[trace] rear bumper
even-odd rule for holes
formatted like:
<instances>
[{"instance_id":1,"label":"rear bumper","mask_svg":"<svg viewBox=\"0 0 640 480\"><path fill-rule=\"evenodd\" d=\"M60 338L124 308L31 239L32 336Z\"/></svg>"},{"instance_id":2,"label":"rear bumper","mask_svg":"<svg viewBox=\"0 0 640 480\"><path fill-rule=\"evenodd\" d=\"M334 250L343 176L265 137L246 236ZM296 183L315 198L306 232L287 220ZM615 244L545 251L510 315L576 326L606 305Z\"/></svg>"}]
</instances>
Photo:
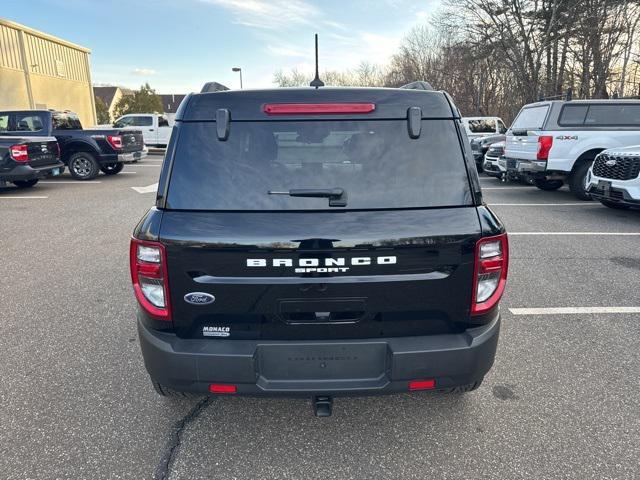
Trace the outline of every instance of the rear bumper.
<instances>
[{"instance_id":1,"label":"rear bumper","mask_svg":"<svg viewBox=\"0 0 640 480\"><path fill-rule=\"evenodd\" d=\"M547 163L542 161L535 161L519 159L506 158L506 167L508 172L513 173L543 173L547 171Z\"/></svg>"},{"instance_id":2,"label":"rear bumper","mask_svg":"<svg viewBox=\"0 0 640 480\"><path fill-rule=\"evenodd\" d=\"M33 167L29 165L19 165L7 172L0 172L0 180L9 182L18 181L22 181L43 178L50 174L55 169L60 169L64 167L64 163L60 162L43 166Z\"/></svg>"},{"instance_id":3,"label":"rear bumper","mask_svg":"<svg viewBox=\"0 0 640 480\"><path fill-rule=\"evenodd\" d=\"M133 152L107 154L103 154L97 159L101 165L121 162L124 163L133 163L144 158L148 155L148 150L146 147L142 150Z\"/></svg>"},{"instance_id":4,"label":"rear bumper","mask_svg":"<svg viewBox=\"0 0 640 480\"><path fill-rule=\"evenodd\" d=\"M153 380L175 390L206 393L211 383L234 384L239 395L295 396L322 395L364 395L407 392L409 380L435 379L437 388L446 388L468 384L481 379L493 365L500 328L500 317L497 313L495 319L487 325L470 329L460 334L354 340L310 341L277 341L202 339L181 339L172 334L151 330L138 321L139 338L146 368Z\"/></svg>"}]
</instances>

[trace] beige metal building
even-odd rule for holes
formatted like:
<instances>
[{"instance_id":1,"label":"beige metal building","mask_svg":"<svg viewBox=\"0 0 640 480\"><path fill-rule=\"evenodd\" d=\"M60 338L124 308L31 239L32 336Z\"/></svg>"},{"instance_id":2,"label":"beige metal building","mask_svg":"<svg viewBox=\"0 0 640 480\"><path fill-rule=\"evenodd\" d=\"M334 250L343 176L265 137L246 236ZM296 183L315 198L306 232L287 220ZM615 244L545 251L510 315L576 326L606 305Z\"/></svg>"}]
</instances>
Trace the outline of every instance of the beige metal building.
<instances>
[{"instance_id":1,"label":"beige metal building","mask_svg":"<svg viewBox=\"0 0 640 480\"><path fill-rule=\"evenodd\" d=\"M95 106L91 81L89 60L90 50L66 41L0 18L0 109L51 109L70 110L76 112L85 126L91 126L96 124Z\"/></svg>"}]
</instances>

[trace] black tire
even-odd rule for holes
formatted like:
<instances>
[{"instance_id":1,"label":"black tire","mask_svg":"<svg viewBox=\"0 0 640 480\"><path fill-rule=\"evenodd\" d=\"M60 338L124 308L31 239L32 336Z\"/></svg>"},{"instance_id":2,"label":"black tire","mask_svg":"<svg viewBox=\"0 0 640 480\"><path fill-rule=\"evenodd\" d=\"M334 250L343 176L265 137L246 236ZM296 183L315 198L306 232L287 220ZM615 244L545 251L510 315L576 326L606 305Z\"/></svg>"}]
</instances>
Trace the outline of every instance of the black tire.
<instances>
[{"instance_id":1,"label":"black tire","mask_svg":"<svg viewBox=\"0 0 640 480\"><path fill-rule=\"evenodd\" d=\"M609 208L621 210L627 210L631 208L630 206L618 203L605 200L599 200L601 204Z\"/></svg>"},{"instance_id":2,"label":"black tire","mask_svg":"<svg viewBox=\"0 0 640 480\"><path fill-rule=\"evenodd\" d=\"M124 166L124 163L120 162L116 163L101 165L100 169L104 174L109 175L115 175L119 173L123 170Z\"/></svg>"},{"instance_id":3,"label":"black tire","mask_svg":"<svg viewBox=\"0 0 640 480\"><path fill-rule=\"evenodd\" d=\"M455 387L448 389L442 390L443 393L460 394L467 393L478 389L481 385L483 381L483 377L477 381L470 384Z\"/></svg>"},{"instance_id":4,"label":"black tire","mask_svg":"<svg viewBox=\"0 0 640 480\"><path fill-rule=\"evenodd\" d=\"M29 180L18 180L13 182L17 187L22 189L26 188L30 188L37 184L39 180L40 179L33 179Z\"/></svg>"},{"instance_id":5,"label":"black tire","mask_svg":"<svg viewBox=\"0 0 640 480\"><path fill-rule=\"evenodd\" d=\"M204 394L201 395L199 394L188 392L182 392L171 389L153 380L152 379L152 384L154 389L159 395L164 397L183 398L199 398L204 396Z\"/></svg>"},{"instance_id":6,"label":"black tire","mask_svg":"<svg viewBox=\"0 0 640 480\"><path fill-rule=\"evenodd\" d=\"M94 156L90 153L86 152L77 152L69 157L68 164L70 174L74 179L84 181L91 180L97 177L100 171L100 167Z\"/></svg>"},{"instance_id":7,"label":"black tire","mask_svg":"<svg viewBox=\"0 0 640 480\"><path fill-rule=\"evenodd\" d=\"M563 180L548 180L543 178L541 179L534 179L534 185L539 189L546 191L553 191L557 190L563 186Z\"/></svg>"},{"instance_id":8,"label":"black tire","mask_svg":"<svg viewBox=\"0 0 640 480\"><path fill-rule=\"evenodd\" d=\"M593 159L589 159L581 162L575 167L568 179L569 187L570 190L578 199L586 201L593 199L586 189L586 177L589 169L593 163Z\"/></svg>"}]
</instances>

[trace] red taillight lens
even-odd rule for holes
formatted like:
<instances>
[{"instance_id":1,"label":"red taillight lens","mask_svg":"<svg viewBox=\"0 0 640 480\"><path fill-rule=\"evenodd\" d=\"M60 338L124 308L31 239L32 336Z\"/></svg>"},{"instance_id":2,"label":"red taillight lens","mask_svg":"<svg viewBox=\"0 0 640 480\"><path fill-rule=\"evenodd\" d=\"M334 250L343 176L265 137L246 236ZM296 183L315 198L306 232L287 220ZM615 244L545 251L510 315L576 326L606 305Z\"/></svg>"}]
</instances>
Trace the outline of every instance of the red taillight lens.
<instances>
[{"instance_id":1,"label":"red taillight lens","mask_svg":"<svg viewBox=\"0 0 640 480\"><path fill-rule=\"evenodd\" d=\"M123 148L122 137L118 135L111 136L113 135L107 135L107 140L111 146L115 149L119 149Z\"/></svg>"},{"instance_id":2,"label":"red taillight lens","mask_svg":"<svg viewBox=\"0 0 640 480\"><path fill-rule=\"evenodd\" d=\"M410 381L408 387L410 391L429 390L435 388L436 383L434 379L429 379L427 380L418 380Z\"/></svg>"},{"instance_id":3,"label":"red taillight lens","mask_svg":"<svg viewBox=\"0 0 640 480\"><path fill-rule=\"evenodd\" d=\"M132 238L130 248L130 265L132 281L136 298L143 309L150 315L160 320L171 321L170 301L165 246L157 242L144 241Z\"/></svg>"},{"instance_id":4,"label":"red taillight lens","mask_svg":"<svg viewBox=\"0 0 640 480\"><path fill-rule=\"evenodd\" d=\"M224 384L210 384L209 389L210 392L215 393L220 393L229 394L236 393L237 389L236 385Z\"/></svg>"},{"instance_id":5,"label":"red taillight lens","mask_svg":"<svg viewBox=\"0 0 640 480\"><path fill-rule=\"evenodd\" d=\"M553 136L538 136L538 146L537 157L536 155L537 160L548 160L549 152L552 147L553 143Z\"/></svg>"},{"instance_id":6,"label":"red taillight lens","mask_svg":"<svg viewBox=\"0 0 640 480\"><path fill-rule=\"evenodd\" d=\"M503 294L506 283L508 268L508 242L507 233L496 236L484 238L476 243L475 261L471 315L483 314L495 307Z\"/></svg>"},{"instance_id":7,"label":"red taillight lens","mask_svg":"<svg viewBox=\"0 0 640 480\"><path fill-rule=\"evenodd\" d=\"M14 145L9 148L11 158L17 162L26 162L29 160L28 149L27 145Z\"/></svg>"},{"instance_id":8,"label":"red taillight lens","mask_svg":"<svg viewBox=\"0 0 640 480\"><path fill-rule=\"evenodd\" d=\"M305 115L328 114L348 114L353 113L360 114L369 113L375 110L375 104L371 103L328 103L326 104L265 104L263 110L269 115Z\"/></svg>"}]
</instances>

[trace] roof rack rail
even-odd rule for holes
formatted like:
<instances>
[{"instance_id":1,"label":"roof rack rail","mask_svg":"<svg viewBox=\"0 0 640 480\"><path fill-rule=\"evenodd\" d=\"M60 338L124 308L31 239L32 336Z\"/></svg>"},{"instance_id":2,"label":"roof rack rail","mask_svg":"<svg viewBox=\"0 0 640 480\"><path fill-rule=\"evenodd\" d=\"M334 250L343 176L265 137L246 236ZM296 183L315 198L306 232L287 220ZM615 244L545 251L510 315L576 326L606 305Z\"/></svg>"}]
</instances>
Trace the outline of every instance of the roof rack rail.
<instances>
[{"instance_id":1,"label":"roof rack rail","mask_svg":"<svg viewBox=\"0 0 640 480\"><path fill-rule=\"evenodd\" d=\"M425 81L415 81L408 84L404 85L398 88L406 89L425 90L434 90L431 84Z\"/></svg>"}]
</instances>

